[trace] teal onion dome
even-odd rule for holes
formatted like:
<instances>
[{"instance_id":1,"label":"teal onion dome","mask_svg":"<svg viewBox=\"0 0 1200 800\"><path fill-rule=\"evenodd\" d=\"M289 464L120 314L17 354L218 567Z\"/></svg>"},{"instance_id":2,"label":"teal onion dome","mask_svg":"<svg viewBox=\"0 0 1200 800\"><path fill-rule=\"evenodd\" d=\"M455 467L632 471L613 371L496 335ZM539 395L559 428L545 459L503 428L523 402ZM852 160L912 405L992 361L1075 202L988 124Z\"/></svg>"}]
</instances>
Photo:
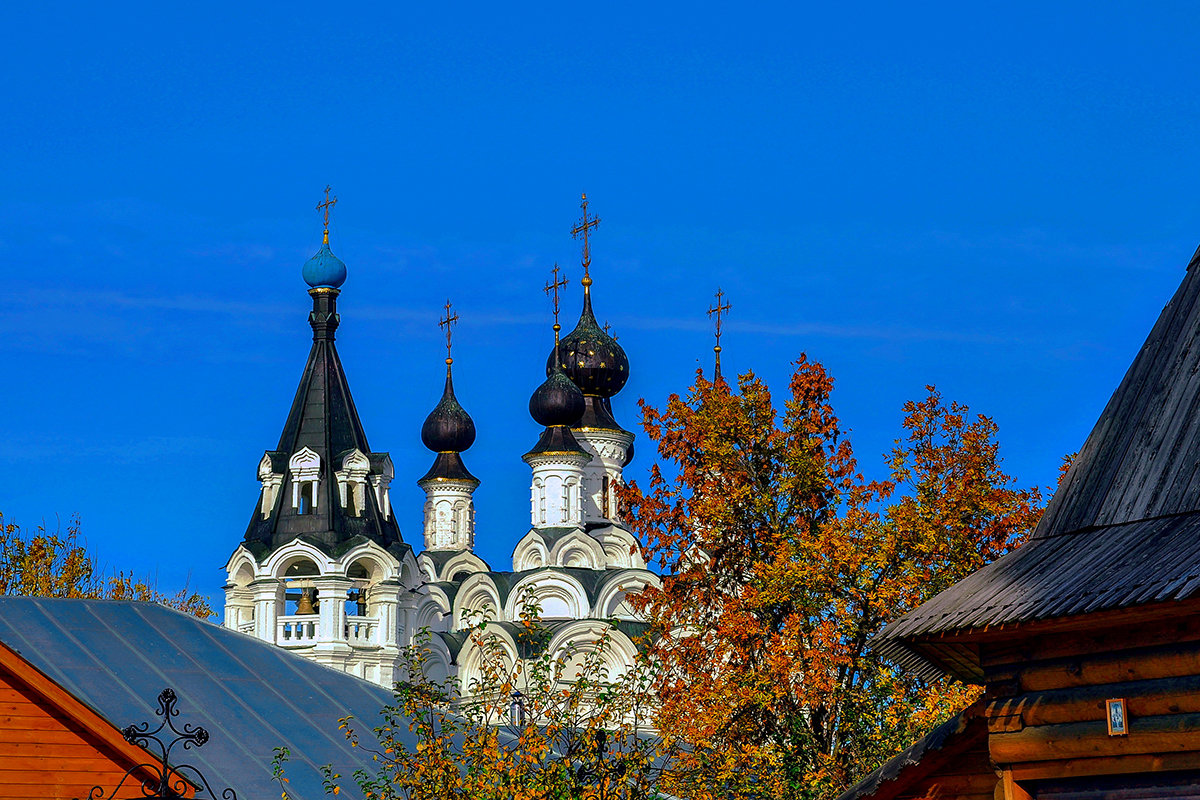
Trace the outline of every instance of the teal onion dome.
<instances>
[{"instance_id":1,"label":"teal onion dome","mask_svg":"<svg viewBox=\"0 0 1200 800\"><path fill-rule=\"evenodd\" d=\"M313 288L338 288L345 282L347 275L346 265L332 253L329 245L326 241L319 251L306 262L303 268L303 278L308 285Z\"/></svg>"}]
</instances>

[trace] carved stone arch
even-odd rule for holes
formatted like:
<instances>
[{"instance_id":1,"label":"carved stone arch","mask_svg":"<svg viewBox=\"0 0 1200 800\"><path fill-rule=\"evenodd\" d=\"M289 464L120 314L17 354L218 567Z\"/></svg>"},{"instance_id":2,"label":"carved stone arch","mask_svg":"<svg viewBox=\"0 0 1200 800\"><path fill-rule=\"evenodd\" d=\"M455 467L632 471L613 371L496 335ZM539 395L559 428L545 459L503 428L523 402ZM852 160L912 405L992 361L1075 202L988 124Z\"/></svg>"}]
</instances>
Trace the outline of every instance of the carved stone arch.
<instances>
[{"instance_id":1,"label":"carved stone arch","mask_svg":"<svg viewBox=\"0 0 1200 800\"><path fill-rule=\"evenodd\" d=\"M599 568L604 564L605 556L602 545L594 538L580 531L573 531L557 541L548 555L550 565L558 566L582 566L593 569ZM586 554L586 563L568 564L564 558L567 554L577 561L581 560L583 554Z\"/></svg>"},{"instance_id":2,"label":"carved stone arch","mask_svg":"<svg viewBox=\"0 0 1200 800\"><path fill-rule=\"evenodd\" d=\"M442 568L438 580L453 580L455 576L465 571L470 574L488 571L488 565L474 553L469 551L462 551L449 558Z\"/></svg>"},{"instance_id":3,"label":"carved stone arch","mask_svg":"<svg viewBox=\"0 0 1200 800\"><path fill-rule=\"evenodd\" d=\"M354 448L343 456L341 466L343 470L363 473L364 475L370 470L370 462L367 456L361 450Z\"/></svg>"},{"instance_id":4,"label":"carved stone arch","mask_svg":"<svg viewBox=\"0 0 1200 800\"><path fill-rule=\"evenodd\" d=\"M241 569L243 565L247 566L255 577L259 577L265 573L268 574L265 569L257 563L250 552L246 549L244 545L239 545L227 562L225 569L226 573L231 576L237 571Z\"/></svg>"},{"instance_id":5,"label":"carved stone arch","mask_svg":"<svg viewBox=\"0 0 1200 800\"><path fill-rule=\"evenodd\" d=\"M297 539L289 543L272 554L264 566L263 572L275 578L283 578L291 567L300 561L306 559L312 562L317 568L317 573L322 575L329 574L334 571L334 566L326 554L316 547L307 542Z\"/></svg>"},{"instance_id":6,"label":"carved stone arch","mask_svg":"<svg viewBox=\"0 0 1200 800\"><path fill-rule=\"evenodd\" d=\"M569 574L553 570L544 570L525 577L510 591L505 609L505 618L511 620L520 619L520 606L528 590L541 606L541 617L545 619L578 619L586 616L589 609L589 603L586 591L577 579Z\"/></svg>"},{"instance_id":7,"label":"carved stone arch","mask_svg":"<svg viewBox=\"0 0 1200 800\"><path fill-rule=\"evenodd\" d=\"M355 547L341 556L334 565L336 569L348 575L355 564L360 564L365 567L370 581L376 583L391 579L398 579L401 571L401 565L396 558L373 542L366 542Z\"/></svg>"},{"instance_id":8,"label":"carved stone arch","mask_svg":"<svg viewBox=\"0 0 1200 800\"><path fill-rule=\"evenodd\" d=\"M431 616L428 622L422 624L429 624L432 629L441 630L453 629L453 622L445 617L452 613L453 603L450 598L440 586L432 585L426 585L424 589L437 611L437 616ZM420 625L416 625L414 631L419 629ZM427 605L422 605L422 609L426 609Z\"/></svg>"},{"instance_id":9,"label":"carved stone arch","mask_svg":"<svg viewBox=\"0 0 1200 800\"><path fill-rule=\"evenodd\" d=\"M661 579L656 575L646 570L638 569L624 569L606 575L603 583L598 589L591 616L603 619L617 618L630 619L639 618L631 609L627 612L621 610L626 596L635 594L643 590L648 586L661 586Z\"/></svg>"},{"instance_id":10,"label":"carved stone arch","mask_svg":"<svg viewBox=\"0 0 1200 800\"><path fill-rule=\"evenodd\" d=\"M246 589L255 578L255 570L252 560L246 559L239 559L238 562L229 573L229 583L239 589Z\"/></svg>"},{"instance_id":11,"label":"carved stone arch","mask_svg":"<svg viewBox=\"0 0 1200 800\"><path fill-rule=\"evenodd\" d=\"M289 461L289 469L294 471L307 470L319 470L321 465L321 460L320 455L308 447L305 447L293 454Z\"/></svg>"},{"instance_id":12,"label":"carved stone arch","mask_svg":"<svg viewBox=\"0 0 1200 800\"><path fill-rule=\"evenodd\" d=\"M601 679L614 680L634 665L638 650L628 636L602 620L586 619L572 623L556 630L548 645L551 653L565 665L561 676L564 681L574 681L587 653L598 647L601 640L607 634L605 647L601 655L600 665L608 674L594 677Z\"/></svg>"},{"instance_id":13,"label":"carved stone arch","mask_svg":"<svg viewBox=\"0 0 1200 800\"><path fill-rule=\"evenodd\" d=\"M593 530L589 533L601 543L605 554L605 565L610 568L627 568L644 569L646 565L640 543L632 533L622 527L614 525L609 525L600 529Z\"/></svg>"},{"instance_id":14,"label":"carved stone arch","mask_svg":"<svg viewBox=\"0 0 1200 800\"><path fill-rule=\"evenodd\" d=\"M433 582L439 580L436 567L433 561L423 553L417 559L420 573L426 581Z\"/></svg>"},{"instance_id":15,"label":"carved stone arch","mask_svg":"<svg viewBox=\"0 0 1200 800\"><path fill-rule=\"evenodd\" d=\"M513 557L513 569L518 572L541 568L549 563L549 553L541 536L536 530L531 530L519 541L514 550Z\"/></svg>"},{"instance_id":16,"label":"carved stone arch","mask_svg":"<svg viewBox=\"0 0 1200 800\"><path fill-rule=\"evenodd\" d=\"M412 632L414 636L423 628L428 627L431 632L447 629L445 615L449 608L450 604L445 594L438 589L428 595L412 616Z\"/></svg>"},{"instance_id":17,"label":"carved stone arch","mask_svg":"<svg viewBox=\"0 0 1200 800\"><path fill-rule=\"evenodd\" d=\"M267 481L274 473L273 462L269 452L265 452L259 463L257 473L259 481Z\"/></svg>"},{"instance_id":18,"label":"carved stone arch","mask_svg":"<svg viewBox=\"0 0 1200 800\"><path fill-rule=\"evenodd\" d=\"M445 680L452 674L453 669L452 665L453 661L449 650L442 638L435 634L430 639L424 667L424 679L438 683Z\"/></svg>"},{"instance_id":19,"label":"carved stone arch","mask_svg":"<svg viewBox=\"0 0 1200 800\"><path fill-rule=\"evenodd\" d=\"M486 662L485 655L480 646L468 640L458 654L459 676L462 689L464 695L471 695L479 690L479 682L483 675L483 667ZM507 667L511 668L518 661L518 649L512 636L501 626L490 626L482 635L488 637L500 646Z\"/></svg>"},{"instance_id":20,"label":"carved stone arch","mask_svg":"<svg viewBox=\"0 0 1200 800\"><path fill-rule=\"evenodd\" d=\"M464 625L464 613L471 612L476 616L486 614L491 619L503 619L499 592L491 576L487 573L477 573L467 578L459 588L454 600L452 629L461 629Z\"/></svg>"},{"instance_id":21,"label":"carved stone arch","mask_svg":"<svg viewBox=\"0 0 1200 800\"><path fill-rule=\"evenodd\" d=\"M399 562L399 567L398 580L401 586L407 589L413 589L423 584L422 572L416 558L411 552L406 552Z\"/></svg>"}]
</instances>

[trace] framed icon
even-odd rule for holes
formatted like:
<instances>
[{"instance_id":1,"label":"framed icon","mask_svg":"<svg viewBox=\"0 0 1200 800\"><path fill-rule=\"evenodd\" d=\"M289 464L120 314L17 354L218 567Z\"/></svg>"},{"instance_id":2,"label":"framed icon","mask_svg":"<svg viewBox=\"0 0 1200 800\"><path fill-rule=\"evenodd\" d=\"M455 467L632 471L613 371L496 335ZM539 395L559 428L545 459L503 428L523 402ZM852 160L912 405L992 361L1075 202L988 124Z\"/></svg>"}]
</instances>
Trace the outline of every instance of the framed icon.
<instances>
[{"instance_id":1,"label":"framed icon","mask_svg":"<svg viewBox=\"0 0 1200 800\"><path fill-rule=\"evenodd\" d=\"M1128 734L1126 707L1124 699L1110 699L1106 701L1108 733L1111 736L1123 736Z\"/></svg>"}]
</instances>

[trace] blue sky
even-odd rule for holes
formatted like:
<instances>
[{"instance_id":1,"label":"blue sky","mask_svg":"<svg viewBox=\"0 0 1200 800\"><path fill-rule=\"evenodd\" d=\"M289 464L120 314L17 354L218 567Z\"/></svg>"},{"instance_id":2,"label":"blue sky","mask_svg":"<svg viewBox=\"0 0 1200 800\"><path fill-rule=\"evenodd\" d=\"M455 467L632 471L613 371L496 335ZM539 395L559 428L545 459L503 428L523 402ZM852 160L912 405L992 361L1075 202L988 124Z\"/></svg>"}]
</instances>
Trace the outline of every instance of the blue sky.
<instances>
[{"instance_id":1,"label":"blue sky","mask_svg":"<svg viewBox=\"0 0 1200 800\"><path fill-rule=\"evenodd\" d=\"M501 569L528 524L526 452L538 433L525 408L550 343L548 304L540 290L555 260L568 269L567 329L578 311L578 249L568 235L585 189L602 221L593 245L596 308L630 354L632 380L615 402L618 419L634 428L637 397L659 404L711 361L711 331L703 312L720 285L734 304L723 345L726 371L753 369L780 389L800 351L827 364L838 381L834 400L867 472L882 476L882 454L899 433L900 407L929 383L999 422L1006 466L1026 484L1051 484L1061 456L1078 448L1176 285L1200 237L1196 8L1188 4L592 4L516 9L499 4L401 4L355 12L297 1L268 10L240 4L26 4L8 11L0 253L7 276L0 340L6 385L0 435L0 512L24 525L80 513L88 543L108 565L157 575L162 589L191 586L216 595L257 498L256 463L277 440L310 344L302 263L321 243L316 205L327 182L338 197L331 239L350 271L340 302L339 347L372 447L391 452L398 471L392 498L406 539L420 546L420 477L433 458L419 443L420 422L439 397L443 355L436 320L447 295L457 306L456 389L480 430L466 463L484 482L477 493L479 553ZM630 474L643 475L652 458L644 436Z\"/></svg>"}]
</instances>

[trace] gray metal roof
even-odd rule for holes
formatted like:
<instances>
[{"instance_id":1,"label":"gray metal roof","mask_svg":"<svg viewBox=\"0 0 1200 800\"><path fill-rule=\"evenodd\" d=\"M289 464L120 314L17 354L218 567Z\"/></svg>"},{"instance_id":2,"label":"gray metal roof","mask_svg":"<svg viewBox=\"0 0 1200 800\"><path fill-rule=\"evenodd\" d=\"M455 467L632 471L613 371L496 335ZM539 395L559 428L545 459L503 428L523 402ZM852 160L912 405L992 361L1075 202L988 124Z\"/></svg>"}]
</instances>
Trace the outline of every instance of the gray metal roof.
<instances>
[{"instance_id":1,"label":"gray metal roof","mask_svg":"<svg viewBox=\"0 0 1200 800\"><path fill-rule=\"evenodd\" d=\"M119 729L145 721L156 725L157 695L168 686L178 694L179 721L204 726L212 736L204 747L187 751L187 760L202 771L218 794L228 785L244 800L280 796L270 774L273 747L284 746L291 750L288 793L296 799L324 797L318 767L330 762L345 776L358 767L370 767L370 757L360 748L351 748L338 728L338 719L353 713L368 731L377 724L379 710L393 698L387 689L312 662L261 641L158 605L138 602L0 597L0 640Z\"/></svg>"},{"instance_id":2,"label":"gray metal roof","mask_svg":"<svg viewBox=\"0 0 1200 800\"><path fill-rule=\"evenodd\" d=\"M973 574L887 626L875 641L881 654L927 674L948 667L967 678L973 668L970 655L912 643L914 638L1193 597L1200 591L1200 271L1198 250L1177 292L1164 309L1144 345L1103 412L1028 543Z\"/></svg>"}]
</instances>

